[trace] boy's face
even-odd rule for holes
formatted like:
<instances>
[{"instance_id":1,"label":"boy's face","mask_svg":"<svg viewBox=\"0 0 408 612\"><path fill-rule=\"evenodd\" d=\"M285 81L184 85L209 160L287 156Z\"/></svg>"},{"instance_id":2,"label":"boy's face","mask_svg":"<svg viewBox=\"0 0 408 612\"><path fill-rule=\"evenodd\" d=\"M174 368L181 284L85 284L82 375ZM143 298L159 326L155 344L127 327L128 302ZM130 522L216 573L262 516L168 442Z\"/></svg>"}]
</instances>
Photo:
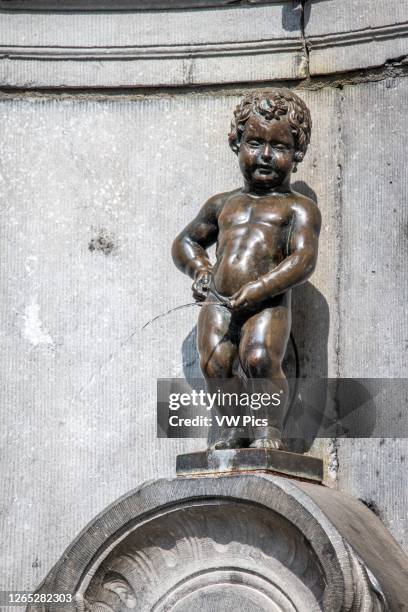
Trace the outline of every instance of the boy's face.
<instances>
[{"instance_id":1,"label":"boy's face","mask_svg":"<svg viewBox=\"0 0 408 612\"><path fill-rule=\"evenodd\" d=\"M286 116L278 120L267 121L253 114L247 121L240 145L238 156L240 168L246 182L260 191L267 191L280 186L290 175L294 166L295 144L294 136Z\"/></svg>"}]
</instances>

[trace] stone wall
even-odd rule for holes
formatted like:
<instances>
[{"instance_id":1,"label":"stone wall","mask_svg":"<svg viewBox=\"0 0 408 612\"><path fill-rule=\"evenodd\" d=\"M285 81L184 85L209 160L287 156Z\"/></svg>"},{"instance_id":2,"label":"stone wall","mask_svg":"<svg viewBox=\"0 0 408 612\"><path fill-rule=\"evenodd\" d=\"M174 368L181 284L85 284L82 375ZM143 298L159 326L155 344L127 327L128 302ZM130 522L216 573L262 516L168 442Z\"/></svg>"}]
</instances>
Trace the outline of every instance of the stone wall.
<instances>
[{"instance_id":1,"label":"stone wall","mask_svg":"<svg viewBox=\"0 0 408 612\"><path fill-rule=\"evenodd\" d=\"M286 78L311 108L314 124L312 144L295 179L297 189L316 196L324 218L318 267L310 283L294 291L294 330L301 351L303 372L321 376L402 378L406 370L407 235L405 141L408 135L404 115L408 84L406 67L408 10L399 2L343 1L341 15L335 1L325 0L296 5L290 2L172 12L29 12L1 11L0 100L0 196L1 200L0 281L2 296L0 312L3 426L1 430L3 480L1 588L34 589L79 530L111 501L146 480L174 475L176 453L203 446L201 441L156 440L155 387L157 377L193 375L199 371L194 343L195 308L179 311L141 329L154 316L190 299L190 282L174 268L169 254L173 237L210 194L238 186L240 172L225 140L233 108L243 94ZM406 440L322 440L311 450L325 456L328 483L363 499L375 509L397 540L408 551L406 468Z\"/></svg>"}]
</instances>

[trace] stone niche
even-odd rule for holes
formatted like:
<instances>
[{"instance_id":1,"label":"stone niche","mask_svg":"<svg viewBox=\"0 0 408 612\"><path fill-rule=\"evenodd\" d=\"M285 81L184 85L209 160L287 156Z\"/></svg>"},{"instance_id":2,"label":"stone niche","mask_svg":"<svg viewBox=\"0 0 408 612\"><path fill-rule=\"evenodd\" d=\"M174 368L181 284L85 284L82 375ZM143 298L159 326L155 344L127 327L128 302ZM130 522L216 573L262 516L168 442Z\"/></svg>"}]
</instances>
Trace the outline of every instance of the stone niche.
<instances>
[{"instance_id":1,"label":"stone niche","mask_svg":"<svg viewBox=\"0 0 408 612\"><path fill-rule=\"evenodd\" d=\"M130 610L141 612L175 612L244 610L248 612L298 612L328 611L372 612L405 610L408 599L407 559L377 517L361 503L350 497L320 485L265 474L172 479L150 482L122 497L94 519L66 551L39 589L40 593L73 593L77 611L116 612ZM45 604L42 611L54 612L53 604Z\"/></svg>"}]
</instances>

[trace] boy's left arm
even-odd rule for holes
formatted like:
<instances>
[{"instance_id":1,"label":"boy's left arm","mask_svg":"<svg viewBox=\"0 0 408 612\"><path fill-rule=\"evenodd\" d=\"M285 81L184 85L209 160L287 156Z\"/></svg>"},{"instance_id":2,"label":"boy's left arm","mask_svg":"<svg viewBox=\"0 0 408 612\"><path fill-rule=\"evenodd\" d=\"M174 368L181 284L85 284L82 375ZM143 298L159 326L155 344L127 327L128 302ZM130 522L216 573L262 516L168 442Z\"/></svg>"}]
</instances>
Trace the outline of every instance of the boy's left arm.
<instances>
[{"instance_id":1,"label":"boy's left arm","mask_svg":"<svg viewBox=\"0 0 408 612\"><path fill-rule=\"evenodd\" d=\"M318 241L321 224L321 214L315 203L308 199L300 203L296 203L294 207L291 230L288 241L288 256L275 268L255 281L248 283L230 298L231 309L235 310L255 307L260 303L271 297L284 293L288 290L306 281L312 274L316 265L318 250Z\"/></svg>"}]
</instances>

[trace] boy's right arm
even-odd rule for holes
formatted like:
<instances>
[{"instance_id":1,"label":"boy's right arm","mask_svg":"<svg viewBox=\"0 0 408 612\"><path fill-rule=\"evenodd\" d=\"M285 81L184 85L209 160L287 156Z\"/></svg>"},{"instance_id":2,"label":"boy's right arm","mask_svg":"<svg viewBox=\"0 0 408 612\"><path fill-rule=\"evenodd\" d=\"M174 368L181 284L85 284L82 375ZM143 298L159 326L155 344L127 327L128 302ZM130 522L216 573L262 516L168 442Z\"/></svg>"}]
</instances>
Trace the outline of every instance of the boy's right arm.
<instances>
[{"instance_id":1,"label":"boy's right arm","mask_svg":"<svg viewBox=\"0 0 408 612\"><path fill-rule=\"evenodd\" d=\"M195 298L201 300L205 299L211 275L212 266L206 250L209 247L217 241L218 233L218 216L224 202L227 194L219 194L210 198L203 206L194 220L189 223L175 239L172 248L172 255L175 265L183 272L187 274L194 279L193 292Z\"/></svg>"}]
</instances>

